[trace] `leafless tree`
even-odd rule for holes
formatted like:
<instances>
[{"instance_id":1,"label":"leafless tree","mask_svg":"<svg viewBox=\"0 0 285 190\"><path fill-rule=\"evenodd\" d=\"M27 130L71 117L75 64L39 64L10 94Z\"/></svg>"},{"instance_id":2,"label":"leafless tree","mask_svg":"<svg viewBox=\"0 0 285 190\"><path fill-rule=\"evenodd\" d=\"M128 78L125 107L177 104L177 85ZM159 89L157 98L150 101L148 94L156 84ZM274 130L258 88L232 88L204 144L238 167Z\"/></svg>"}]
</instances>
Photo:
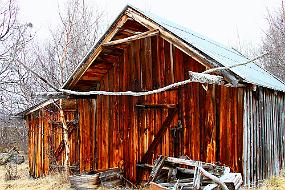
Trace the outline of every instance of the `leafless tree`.
<instances>
[{"instance_id":1,"label":"leafless tree","mask_svg":"<svg viewBox=\"0 0 285 190\"><path fill-rule=\"evenodd\" d=\"M11 117L12 114L26 107L27 103L27 91L29 87L28 81L30 77L29 72L25 72L21 66L17 64L16 59L22 59L27 45L32 38L32 37L29 31L32 25L30 24L20 24L17 20L17 16L18 8L15 0L0 0L0 146L15 146L15 144L26 145L26 143L24 142L17 143L20 139L25 141L25 138L18 138L22 135L26 136L26 131L23 127L23 124Z\"/></svg>"},{"instance_id":2,"label":"leafless tree","mask_svg":"<svg viewBox=\"0 0 285 190\"><path fill-rule=\"evenodd\" d=\"M70 75L78 64L88 52L92 45L94 45L100 32L99 25L101 22L102 12L96 11L87 5L84 0L71 0L64 3L65 7L59 4L59 13L60 25L55 29L51 28L51 38L47 40L45 44L35 45L38 44L31 31L32 24L20 23L17 20L17 5L15 0L0 0L0 94L0 134L2 141L0 139L0 144L7 144L7 140L14 141L9 136L11 129L4 128L8 125L11 126L20 125L17 121L13 121L11 115L27 108L37 103L42 100L31 98L32 92L45 91L51 87L44 83L36 76L25 68L31 68L53 83L54 86L60 87ZM23 136L27 134L23 131L18 130L14 133Z\"/></svg>"},{"instance_id":3,"label":"leafless tree","mask_svg":"<svg viewBox=\"0 0 285 190\"><path fill-rule=\"evenodd\" d=\"M57 88L61 87L71 74L79 63L95 43L100 32L99 30L99 26L101 22L102 12L96 11L87 5L84 0L69 0L62 10L59 4L59 11L60 25L55 29L51 29L51 39L45 44L44 48L38 47L35 50L36 59L38 71L37 72L41 74L43 78L47 79ZM68 130L62 106L62 101L61 99L58 105L60 112L60 121L62 122L63 132L63 138L65 146L65 159L64 166L68 169L69 157ZM48 90L51 85L41 84L46 85L44 90Z\"/></svg>"},{"instance_id":4,"label":"leafless tree","mask_svg":"<svg viewBox=\"0 0 285 190\"><path fill-rule=\"evenodd\" d=\"M267 56L262 60L266 69L273 73L275 75L282 80L285 81L285 9L283 1L282 0L282 4L279 10L274 13L269 13L267 19L268 25L269 27L267 31L265 31L265 36L263 39L261 50L262 53L268 53L268 56Z\"/></svg>"},{"instance_id":5,"label":"leafless tree","mask_svg":"<svg viewBox=\"0 0 285 190\"><path fill-rule=\"evenodd\" d=\"M55 86L60 87L67 79L74 70L79 63L95 43L97 39L100 32L99 28L101 21L103 13L100 11L92 8L86 4L84 0L71 0L64 4L68 5L61 9L61 6L59 4L59 14L60 22L59 26L55 29L51 29L51 40L46 43L44 48L37 54L40 67L45 78L49 79Z\"/></svg>"}]
</instances>

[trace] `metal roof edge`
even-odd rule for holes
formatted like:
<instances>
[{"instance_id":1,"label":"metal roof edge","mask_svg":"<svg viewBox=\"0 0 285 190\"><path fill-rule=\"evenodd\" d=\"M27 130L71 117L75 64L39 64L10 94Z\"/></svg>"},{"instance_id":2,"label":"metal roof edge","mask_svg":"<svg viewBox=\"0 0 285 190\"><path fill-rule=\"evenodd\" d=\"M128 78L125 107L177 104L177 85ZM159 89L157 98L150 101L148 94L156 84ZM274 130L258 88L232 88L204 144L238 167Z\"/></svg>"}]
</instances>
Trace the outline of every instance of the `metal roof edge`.
<instances>
[{"instance_id":1,"label":"metal roof edge","mask_svg":"<svg viewBox=\"0 0 285 190\"><path fill-rule=\"evenodd\" d=\"M15 116L25 116L42 108L43 108L48 105L57 101L59 100L57 99L49 99L51 100L46 100L35 105L30 107L23 111L15 114Z\"/></svg>"}]
</instances>

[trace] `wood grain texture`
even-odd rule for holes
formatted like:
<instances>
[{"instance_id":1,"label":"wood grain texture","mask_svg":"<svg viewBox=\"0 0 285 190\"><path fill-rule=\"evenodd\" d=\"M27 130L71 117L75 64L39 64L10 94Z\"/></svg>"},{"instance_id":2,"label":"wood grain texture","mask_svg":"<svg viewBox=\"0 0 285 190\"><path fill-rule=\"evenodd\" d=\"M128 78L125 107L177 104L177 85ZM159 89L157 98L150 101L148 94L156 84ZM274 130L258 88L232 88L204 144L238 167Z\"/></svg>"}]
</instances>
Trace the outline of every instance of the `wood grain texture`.
<instances>
[{"instance_id":1,"label":"wood grain texture","mask_svg":"<svg viewBox=\"0 0 285 190\"><path fill-rule=\"evenodd\" d=\"M285 151L284 142L284 129L285 123L284 116L285 106L284 108L285 99L282 93L267 89L259 86L255 91L248 87L244 93L244 106L245 110L243 115L244 119L244 131L243 135L245 144L243 154L243 171L244 181L246 186L256 186L259 181L274 175L279 175L280 169L284 167L284 149Z\"/></svg>"},{"instance_id":2,"label":"wood grain texture","mask_svg":"<svg viewBox=\"0 0 285 190\"><path fill-rule=\"evenodd\" d=\"M235 172L243 172L246 185L252 185L265 178L278 173L279 169L285 166L284 132L285 122L285 99L284 94L259 87L254 91L250 85L240 88L227 87L222 85L192 83L157 94L140 97L116 96L97 96L97 100L85 99L76 99L73 111L66 112L67 120L74 120L78 114L78 128L72 132L69 138L70 146L70 165L78 165L81 173L105 169L112 167L119 167L123 169L125 177L134 182L140 179L147 179L148 172L137 168L138 163L146 162L152 164L158 155L173 156L187 156L191 159L209 162L219 162L229 166ZM76 88L83 91L93 89L108 91L145 91L163 87L172 83L188 79L188 71L201 72L207 68L182 51L174 43L172 44L157 35L141 39L129 41L124 47L114 47L102 50L102 52L86 72L77 84ZM36 178L49 173L51 163L61 166L64 159L64 155L54 160L53 155L47 156L48 151L50 155L57 149L62 139L62 128L56 123L46 121L58 121L59 117L56 107L51 107L29 114L26 119L29 130L29 160L30 174ZM161 130L171 107L170 105L176 105L177 113L169 122L169 126L161 134ZM183 130L176 135L172 133L181 125ZM144 155L148 152L148 159L144 159ZM152 146L154 139L156 146ZM148 151L151 146L152 150ZM122 34L126 37L126 33Z\"/></svg>"}]
</instances>

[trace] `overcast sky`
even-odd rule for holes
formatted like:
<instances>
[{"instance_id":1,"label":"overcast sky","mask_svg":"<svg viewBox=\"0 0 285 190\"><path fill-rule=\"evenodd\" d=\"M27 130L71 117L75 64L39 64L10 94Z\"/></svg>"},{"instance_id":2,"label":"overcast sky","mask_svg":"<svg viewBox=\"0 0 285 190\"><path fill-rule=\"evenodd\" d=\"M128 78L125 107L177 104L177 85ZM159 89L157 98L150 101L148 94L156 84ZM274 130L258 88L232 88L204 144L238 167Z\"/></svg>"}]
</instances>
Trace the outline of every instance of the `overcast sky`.
<instances>
[{"instance_id":1,"label":"overcast sky","mask_svg":"<svg viewBox=\"0 0 285 190\"><path fill-rule=\"evenodd\" d=\"M130 4L145 11L149 11L167 19L189 28L214 40L230 46L236 45L240 42L242 44L257 44L260 42L263 32L267 28L266 19L268 11L272 12L276 11L281 4L281 0L103 0L99 1L93 0L85 0L96 5L103 9L107 16L107 19L110 23L126 5ZM61 0L19 0L20 6L20 17L23 21L32 22L39 35L43 36L48 32L48 28L53 26L57 19L58 3Z\"/></svg>"}]
</instances>

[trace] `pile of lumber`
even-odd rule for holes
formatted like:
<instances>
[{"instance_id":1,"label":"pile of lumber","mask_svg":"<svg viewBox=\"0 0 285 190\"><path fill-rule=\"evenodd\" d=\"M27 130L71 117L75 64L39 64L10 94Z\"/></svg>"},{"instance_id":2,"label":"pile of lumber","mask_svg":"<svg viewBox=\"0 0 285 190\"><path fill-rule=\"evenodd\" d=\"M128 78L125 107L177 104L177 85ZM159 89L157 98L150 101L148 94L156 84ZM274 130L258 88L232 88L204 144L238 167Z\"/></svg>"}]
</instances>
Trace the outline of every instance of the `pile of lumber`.
<instances>
[{"instance_id":1,"label":"pile of lumber","mask_svg":"<svg viewBox=\"0 0 285 190\"><path fill-rule=\"evenodd\" d=\"M152 168L148 181L145 185L150 185L150 189L154 190L161 189L197 189L210 190L214 189L233 190L240 189L243 182L242 177L240 173L231 173L229 167L224 166L211 163L207 163L203 162L180 158L168 157L163 156L159 156L155 162L155 166L147 166Z\"/></svg>"},{"instance_id":2,"label":"pile of lumber","mask_svg":"<svg viewBox=\"0 0 285 190\"><path fill-rule=\"evenodd\" d=\"M98 171L94 174L90 174L76 175L69 176L69 180L72 188L79 189L96 189L101 186L103 186L109 189L117 187L120 187L123 183L121 178L120 177L122 173L122 171L118 168L111 168L106 170Z\"/></svg>"},{"instance_id":3,"label":"pile of lumber","mask_svg":"<svg viewBox=\"0 0 285 190\"><path fill-rule=\"evenodd\" d=\"M100 182L98 174L85 174L81 175L75 175L69 176L69 179L71 187L77 189L93 189L97 188Z\"/></svg>"}]
</instances>

